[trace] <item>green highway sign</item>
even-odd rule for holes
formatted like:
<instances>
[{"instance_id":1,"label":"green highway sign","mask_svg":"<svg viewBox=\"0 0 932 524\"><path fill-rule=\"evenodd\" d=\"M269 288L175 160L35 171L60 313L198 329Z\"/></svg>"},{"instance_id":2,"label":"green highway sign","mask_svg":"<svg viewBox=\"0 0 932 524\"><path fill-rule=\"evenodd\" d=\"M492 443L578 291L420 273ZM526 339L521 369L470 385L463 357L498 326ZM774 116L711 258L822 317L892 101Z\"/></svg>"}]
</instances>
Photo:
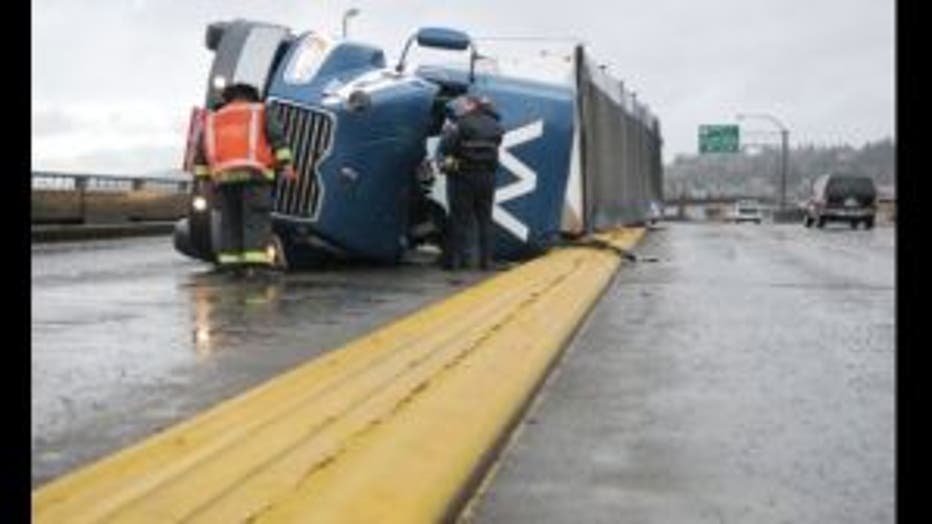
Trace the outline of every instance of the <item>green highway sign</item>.
<instances>
[{"instance_id":1,"label":"green highway sign","mask_svg":"<svg viewBox=\"0 0 932 524\"><path fill-rule=\"evenodd\" d=\"M700 125L699 130L699 153L735 153L739 151L739 125Z\"/></svg>"}]
</instances>

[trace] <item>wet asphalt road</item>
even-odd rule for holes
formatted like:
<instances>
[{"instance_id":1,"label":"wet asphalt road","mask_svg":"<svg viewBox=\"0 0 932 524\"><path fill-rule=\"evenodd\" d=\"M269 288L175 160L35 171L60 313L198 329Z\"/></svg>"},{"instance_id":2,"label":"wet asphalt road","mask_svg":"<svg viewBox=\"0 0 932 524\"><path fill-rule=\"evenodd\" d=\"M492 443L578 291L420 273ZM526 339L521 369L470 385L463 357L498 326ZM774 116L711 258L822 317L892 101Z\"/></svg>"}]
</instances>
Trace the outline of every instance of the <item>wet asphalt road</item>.
<instances>
[{"instance_id":1,"label":"wet asphalt road","mask_svg":"<svg viewBox=\"0 0 932 524\"><path fill-rule=\"evenodd\" d=\"M502 457L499 471L476 506L475 523L886 523L894 521L894 271L894 229L851 230L846 227L807 230L798 225L719 225L675 224L651 233L635 251L658 257L658 262L627 264L579 334Z\"/></svg>"},{"instance_id":2,"label":"wet asphalt road","mask_svg":"<svg viewBox=\"0 0 932 524\"><path fill-rule=\"evenodd\" d=\"M483 278L483 273L466 271L452 277L429 264L431 256L425 253L398 267L356 267L283 275L245 281L211 271L208 265L176 254L168 237L34 245L32 249L31 345L32 429L32 480L33 488L63 473L130 444L269 379L274 376Z\"/></svg>"}]
</instances>

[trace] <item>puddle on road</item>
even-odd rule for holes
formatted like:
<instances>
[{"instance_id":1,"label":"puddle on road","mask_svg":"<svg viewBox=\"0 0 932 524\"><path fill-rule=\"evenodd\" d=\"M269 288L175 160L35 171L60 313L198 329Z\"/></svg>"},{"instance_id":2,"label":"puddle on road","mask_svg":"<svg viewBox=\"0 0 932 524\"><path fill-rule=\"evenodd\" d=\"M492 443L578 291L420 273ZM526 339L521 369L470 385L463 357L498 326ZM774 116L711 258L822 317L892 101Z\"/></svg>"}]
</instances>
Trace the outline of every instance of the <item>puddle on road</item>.
<instances>
[{"instance_id":1,"label":"puddle on road","mask_svg":"<svg viewBox=\"0 0 932 524\"><path fill-rule=\"evenodd\" d=\"M293 367L339 347L353 339L491 275L475 272L458 273L451 285L449 275L430 263L407 263L399 267L357 266L304 272L265 274L247 280L209 269L206 265L178 260L168 245L148 243L114 243L125 248L118 257L100 255L100 250L33 251L32 387L33 482L40 482L93 457L142 437L154 428L165 426Z\"/></svg>"},{"instance_id":2,"label":"puddle on road","mask_svg":"<svg viewBox=\"0 0 932 524\"><path fill-rule=\"evenodd\" d=\"M403 267L388 268L377 266L289 273L260 273L248 278L213 270L185 275L178 283L181 292L188 296L190 325L189 336L191 347L200 362L209 357L232 350L242 352L254 347L294 344L294 340L305 337L309 340L336 340L334 333L356 331L361 326L378 324L381 317L392 318L432 296L449 294L451 287L463 287L487 277L492 273L466 271L452 276L432 266L410 264Z\"/></svg>"}]
</instances>

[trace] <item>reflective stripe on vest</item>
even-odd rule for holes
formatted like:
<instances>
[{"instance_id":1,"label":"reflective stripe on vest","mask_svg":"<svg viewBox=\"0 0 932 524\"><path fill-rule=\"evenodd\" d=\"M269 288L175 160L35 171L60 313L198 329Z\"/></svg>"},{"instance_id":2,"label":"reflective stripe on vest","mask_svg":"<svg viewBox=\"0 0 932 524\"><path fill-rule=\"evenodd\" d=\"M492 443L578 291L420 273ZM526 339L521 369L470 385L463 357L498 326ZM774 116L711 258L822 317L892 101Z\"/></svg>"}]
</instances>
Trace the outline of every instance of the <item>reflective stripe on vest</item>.
<instances>
[{"instance_id":1,"label":"reflective stripe on vest","mask_svg":"<svg viewBox=\"0 0 932 524\"><path fill-rule=\"evenodd\" d=\"M464 140L462 143L462 147L477 149L490 149L497 150L499 146L498 142L491 140L487 140L475 139L473 140Z\"/></svg>"},{"instance_id":2,"label":"reflective stripe on vest","mask_svg":"<svg viewBox=\"0 0 932 524\"><path fill-rule=\"evenodd\" d=\"M250 105L250 116L248 142L248 157L251 162L255 162L257 157L256 153L257 145L257 139L260 116L259 113L259 108L255 105Z\"/></svg>"},{"instance_id":3,"label":"reflective stripe on vest","mask_svg":"<svg viewBox=\"0 0 932 524\"><path fill-rule=\"evenodd\" d=\"M247 263L262 263L269 264L273 261L266 250L257 251L247 251L243 252L241 256L241 260Z\"/></svg>"},{"instance_id":4,"label":"reflective stripe on vest","mask_svg":"<svg viewBox=\"0 0 932 524\"><path fill-rule=\"evenodd\" d=\"M292 162L292 155L290 149L285 147L278 149L275 153L276 159L280 162Z\"/></svg>"},{"instance_id":5,"label":"reflective stripe on vest","mask_svg":"<svg viewBox=\"0 0 932 524\"><path fill-rule=\"evenodd\" d=\"M217 261L221 264L233 264L242 262L242 255L238 252L222 252L217 255Z\"/></svg>"},{"instance_id":6,"label":"reflective stripe on vest","mask_svg":"<svg viewBox=\"0 0 932 524\"><path fill-rule=\"evenodd\" d=\"M229 183L249 181L255 181L260 179L264 179L270 181L274 181L275 173L272 169L262 169L260 178L258 168L245 169L238 167L219 171L213 176L213 180L217 183Z\"/></svg>"},{"instance_id":7,"label":"reflective stripe on vest","mask_svg":"<svg viewBox=\"0 0 932 524\"><path fill-rule=\"evenodd\" d=\"M234 102L208 115L205 130L205 149L211 172L215 175L232 169L253 169L265 173L274 167L275 159L264 133L264 108L261 104Z\"/></svg>"}]
</instances>

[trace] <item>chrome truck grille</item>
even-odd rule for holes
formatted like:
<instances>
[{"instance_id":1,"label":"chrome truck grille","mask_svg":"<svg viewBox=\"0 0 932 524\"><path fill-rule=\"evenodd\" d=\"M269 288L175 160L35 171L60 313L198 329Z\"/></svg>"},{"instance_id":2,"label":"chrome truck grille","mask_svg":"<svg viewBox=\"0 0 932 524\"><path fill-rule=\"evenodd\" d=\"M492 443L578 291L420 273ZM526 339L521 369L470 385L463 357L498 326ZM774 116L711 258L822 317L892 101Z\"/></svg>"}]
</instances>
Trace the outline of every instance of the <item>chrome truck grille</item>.
<instances>
[{"instance_id":1,"label":"chrome truck grille","mask_svg":"<svg viewBox=\"0 0 932 524\"><path fill-rule=\"evenodd\" d=\"M273 208L273 212L280 214L299 218L316 219L319 209L323 190L317 172L320 162L328 155L331 146L334 126L333 118L328 114L278 100L268 102L269 111L283 122L287 142L291 148L298 178L293 182L279 176L276 187Z\"/></svg>"}]
</instances>

